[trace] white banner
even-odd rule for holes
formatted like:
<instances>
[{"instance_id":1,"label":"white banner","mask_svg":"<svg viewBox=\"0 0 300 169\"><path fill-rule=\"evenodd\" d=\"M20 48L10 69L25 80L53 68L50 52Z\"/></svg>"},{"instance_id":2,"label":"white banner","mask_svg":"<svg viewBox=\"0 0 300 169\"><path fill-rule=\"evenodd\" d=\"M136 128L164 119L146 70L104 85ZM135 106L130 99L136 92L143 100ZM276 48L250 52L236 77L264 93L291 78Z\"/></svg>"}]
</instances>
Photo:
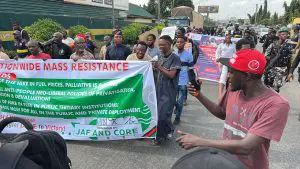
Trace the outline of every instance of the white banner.
<instances>
[{"instance_id":1,"label":"white banner","mask_svg":"<svg viewBox=\"0 0 300 169\"><path fill-rule=\"evenodd\" d=\"M75 140L112 140L142 138L155 138L157 127L157 105L155 88L152 67L149 62L144 62L134 61L130 62L120 61L80 61L74 62L71 60L49 60L45 61L35 60L0 60L0 105L2 109L0 116L0 120L12 116L18 116L29 120L34 126L35 130L52 130L57 132L66 139ZM4 132L13 133L19 133L25 131L22 125L15 123L6 128Z\"/></svg>"}]
</instances>

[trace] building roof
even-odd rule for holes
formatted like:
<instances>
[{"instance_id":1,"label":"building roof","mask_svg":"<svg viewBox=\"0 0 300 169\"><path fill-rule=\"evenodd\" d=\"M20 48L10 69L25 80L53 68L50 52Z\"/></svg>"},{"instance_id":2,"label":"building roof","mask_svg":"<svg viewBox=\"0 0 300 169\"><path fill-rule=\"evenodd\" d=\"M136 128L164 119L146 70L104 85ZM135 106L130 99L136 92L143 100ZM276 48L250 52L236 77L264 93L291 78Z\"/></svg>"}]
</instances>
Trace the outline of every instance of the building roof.
<instances>
[{"instance_id":1,"label":"building roof","mask_svg":"<svg viewBox=\"0 0 300 169\"><path fill-rule=\"evenodd\" d=\"M147 18L151 19L155 17L152 15L147 11L143 8L135 4L129 3L129 13L128 17L134 17Z\"/></svg>"},{"instance_id":2,"label":"building roof","mask_svg":"<svg viewBox=\"0 0 300 169\"><path fill-rule=\"evenodd\" d=\"M25 0L27 1L21 0L1 0L0 3L0 9L1 13L28 14L32 14L36 13L38 15L43 15L64 16L68 16L77 17L84 18L82 17L97 18L112 18L112 9L108 8L91 6L76 4L64 3L64 1L62 0ZM119 11L121 11L117 9L116 8L115 13L116 18L119 17Z\"/></svg>"}]
</instances>

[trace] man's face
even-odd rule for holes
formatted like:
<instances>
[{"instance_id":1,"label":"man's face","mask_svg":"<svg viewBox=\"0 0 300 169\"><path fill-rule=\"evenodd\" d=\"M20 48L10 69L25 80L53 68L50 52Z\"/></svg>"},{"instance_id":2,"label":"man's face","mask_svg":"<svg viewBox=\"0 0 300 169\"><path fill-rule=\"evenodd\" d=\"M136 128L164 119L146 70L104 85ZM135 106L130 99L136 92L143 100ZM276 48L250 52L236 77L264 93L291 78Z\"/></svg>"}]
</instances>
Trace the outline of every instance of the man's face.
<instances>
[{"instance_id":1,"label":"man's face","mask_svg":"<svg viewBox=\"0 0 300 169\"><path fill-rule=\"evenodd\" d=\"M176 33L177 37L183 37L184 35L182 31L181 30L177 30Z\"/></svg>"},{"instance_id":2,"label":"man's face","mask_svg":"<svg viewBox=\"0 0 300 169\"><path fill-rule=\"evenodd\" d=\"M286 40L288 37L288 33L286 32L281 32L280 35L281 40Z\"/></svg>"},{"instance_id":3,"label":"man's face","mask_svg":"<svg viewBox=\"0 0 300 169\"><path fill-rule=\"evenodd\" d=\"M244 33L244 38L249 38L250 37L249 33Z\"/></svg>"},{"instance_id":4,"label":"man's face","mask_svg":"<svg viewBox=\"0 0 300 169\"><path fill-rule=\"evenodd\" d=\"M19 25L15 25L14 23L13 28L13 30L19 30L20 28L20 26Z\"/></svg>"},{"instance_id":5,"label":"man's face","mask_svg":"<svg viewBox=\"0 0 300 169\"><path fill-rule=\"evenodd\" d=\"M145 55L147 49L146 46L142 45L139 44L136 49L136 54L139 59L143 59Z\"/></svg>"},{"instance_id":6,"label":"man's face","mask_svg":"<svg viewBox=\"0 0 300 169\"><path fill-rule=\"evenodd\" d=\"M229 78L229 82L231 85L231 91L237 91L242 89L242 82L244 79L243 77L246 75L242 72L236 70L229 67L228 66Z\"/></svg>"},{"instance_id":7,"label":"man's face","mask_svg":"<svg viewBox=\"0 0 300 169\"><path fill-rule=\"evenodd\" d=\"M184 49L185 42L183 38L178 38L176 41L176 47L180 50Z\"/></svg>"},{"instance_id":8,"label":"man's face","mask_svg":"<svg viewBox=\"0 0 300 169\"><path fill-rule=\"evenodd\" d=\"M106 37L105 39L104 37L104 41L107 46L110 42L111 41L110 38Z\"/></svg>"},{"instance_id":9,"label":"man's face","mask_svg":"<svg viewBox=\"0 0 300 169\"><path fill-rule=\"evenodd\" d=\"M62 37L60 35L56 34L54 34L53 37L53 41L56 43L62 43Z\"/></svg>"},{"instance_id":10,"label":"man's face","mask_svg":"<svg viewBox=\"0 0 300 169\"><path fill-rule=\"evenodd\" d=\"M29 50L31 54L36 55L39 53L39 48L37 44L29 42L28 45L28 50Z\"/></svg>"},{"instance_id":11,"label":"man's face","mask_svg":"<svg viewBox=\"0 0 300 169\"><path fill-rule=\"evenodd\" d=\"M122 42L122 35L114 35L114 40L115 44L121 44Z\"/></svg>"},{"instance_id":12,"label":"man's face","mask_svg":"<svg viewBox=\"0 0 300 169\"><path fill-rule=\"evenodd\" d=\"M231 43L231 36L226 36L225 39L225 43Z\"/></svg>"},{"instance_id":13,"label":"man's face","mask_svg":"<svg viewBox=\"0 0 300 169\"><path fill-rule=\"evenodd\" d=\"M148 36L147 39L147 45L149 46L153 46L154 42L155 42L152 36Z\"/></svg>"},{"instance_id":14,"label":"man's face","mask_svg":"<svg viewBox=\"0 0 300 169\"><path fill-rule=\"evenodd\" d=\"M159 41L159 48L161 52L161 53L166 54L171 50L171 44L169 44L167 40L161 39Z\"/></svg>"},{"instance_id":15,"label":"man's face","mask_svg":"<svg viewBox=\"0 0 300 169\"><path fill-rule=\"evenodd\" d=\"M82 41L78 41L76 42L75 43L75 48L77 52L84 52L85 46L86 48L86 43Z\"/></svg>"},{"instance_id":16,"label":"man's face","mask_svg":"<svg viewBox=\"0 0 300 169\"><path fill-rule=\"evenodd\" d=\"M269 29L268 32L269 35L272 35L273 29Z\"/></svg>"}]
</instances>

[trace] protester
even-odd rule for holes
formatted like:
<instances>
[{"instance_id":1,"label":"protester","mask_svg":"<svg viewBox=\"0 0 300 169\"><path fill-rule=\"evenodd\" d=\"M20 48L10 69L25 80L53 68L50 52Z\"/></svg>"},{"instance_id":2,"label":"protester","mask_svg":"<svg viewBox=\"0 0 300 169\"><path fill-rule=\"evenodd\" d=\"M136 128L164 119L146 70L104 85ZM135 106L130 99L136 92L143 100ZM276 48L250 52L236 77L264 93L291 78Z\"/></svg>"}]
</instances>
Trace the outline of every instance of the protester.
<instances>
[{"instance_id":1,"label":"protester","mask_svg":"<svg viewBox=\"0 0 300 169\"><path fill-rule=\"evenodd\" d=\"M160 51L159 48L155 47L156 36L152 34L149 34L147 37L147 42L148 48L146 54L150 56L152 58L156 56L159 56L160 55Z\"/></svg>"},{"instance_id":2,"label":"protester","mask_svg":"<svg viewBox=\"0 0 300 169\"><path fill-rule=\"evenodd\" d=\"M184 101L186 100L187 96L187 84L189 79L188 78L188 69L191 64L192 66L193 61L193 57L191 53L188 52L184 49L185 43L186 42L184 37L178 37L176 40L176 44L177 50L173 52L180 57L181 63L181 69L179 75L179 80L177 94L177 101L175 105L175 112L176 116L174 121L173 124L176 125L180 123L180 118L183 111Z\"/></svg>"},{"instance_id":3,"label":"protester","mask_svg":"<svg viewBox=\"0 0 300 169\"><path fill-rule=\"evenodd\" d=\"M250 41L250 45L251 49L255 49L255 45L256 47L253 37L252 38L251 33L248 31L245 31L244 34L243 39L245 39L249 41Z\"/></svg>"},{"instance_id":4,"label":"protester","mask_svg":"<svg viewBox=\"0 0 300 169\"><path fill-rule=\"evenodd\" d=\"M74 40L70 37L68 37L68 34L66 30L62 31L62 33L63 37L62 42L67 45L72 49L74 46Z\"/></svg>"},{"instance_id":5,"label":"protester","mask_svg":"<svg viewBox=\"0 0 300 169\"><path fill-rule=\"evenodd\" d=\"M160 36L159 46L161 53L159 57L158 61L153 62L155 84L156 86L157 99L158 115L158 123L157 127L158 129L157 133L156 140L152 140L154 145L160 144L162 140L166 138L172 134L174 130L171 120L174 107L176 103L176 92L178 89L178 77L181 66L180 58L176 54L172 53L172 41L171 37L167 35Z\"/></svg>"},{"instance_id":6,"label":"protester","mask_svg":"<svg viewBox=\"0 0 300 169\"><path fill-rule=\"evenodd\" d=\"M19 30L15 30L13 33L14 37L14 45L17 50L18 56L16 57L20 58L24 58L27 57L29 53L28 48L26 45L28 41L26 40L28 39L23 39L20 31Z\"/></svg>"},{"instance_id":7,"label":"protester","mask_svg":"<svg viewBox=\"0 0 300 169\"><path fill-rule=\"evenodd\" d=\"M262 46L263 48L263 53L265 53L267 48L273 43L276 41L277 41L276 32L273 28L269 28L268 32L269 33L265 35L261 38L260 42L264 44Z\"/></svg>"},{"instance_id":8,"label":"protester","mask_svg":"<svg viewBox=\"0 0 300 169\"><path fill-rule=\"evenodd\" d=\"M45 49L46 53L51 54L49 55L53 58L51 59L70 59L70 54L71 56L72 52L71 48L67 45L63 43L62 44L63 35L59 32L57 32L53 34L53 38L43 44L43 45Z\"/></svg>"},{"instance_id":9,"label":"protester","mask_svg":"<svg viewBox=\"0 0 300 169\"><path fill-rule=\"evenodd\" d=\"M294 32L293 36L291 38L293 50L293 52L292 50L293 54L296 54L297 51L300 47L300 35L299 31L300 29L300 25L296 25L293 30Z\"/></svg>"},{"instance_id":10,"label":"protester","mask_svg":"<svg viewBox=\"0 0 300 169\"><path fill-rule=\"evenodd\" d=\"M121 31L115 31L113 37L114 35L114 44L109 46L107 49L106 54L105 56L106 60L126 60L127 58L131 53L130 48L122 44L122 36L123 36Z\"/></svg>"},{"instance_id":11,"label":"protester","mask_svg":"<svg viewBox=\"0 0 300 169\"><path fill-rule=\"evenodd\" d=\"M92 36L90 32L86 32L85 34L86 40L86 47L90 50L93 55L95 54L95 50L97 47L97 46L93 41Z\"/></svg>"},{"instance_id":12,"label":"protester","mask_svg":"<svg viewBox=\"0 0 300 169\"><path fill-rule=\"evenodd\" d=\"M86 47L86 41L81 37L76 37L75 40L75 53L72 54L70 58L71 59L76 60L74 61L81 60L95 60L95 59L94 55L90 53L90 52L85 49Z\"/></svg>"},{"instance_id":13,"label":"protester","mask_svg":"<svg viewBox=\"0 0 300 169\"><path fill-rule=\"evenodd\" d=\"M181 136L176 140L184 149L190 149L196 147L202 147L206 146L221 149L237 155L237 158L243 162L249 169L265 169L269 168L268 154L271 140L279 142L286 124L290 107L286 99L285 99L273 90L267 87L262 83L261 78L265 68L266 62L265 56L255 50L241 50L231 59L223 59L219 61L229 67L231 87L225 94L218 104L214 103L202 94L201 90L197 91L191 84L188 88L190 94L194 96L215 116L225 121L223 136L223 140L212 140L203 138L179 131L178 132Z\"/></svg>"},{"instance_id":14,"label":"protester","mask_svg":"<svg viewBox=\"0 0 300 169\"><path fill-rule=\"evenodd\" d=\"M232 33L235 38L241 38L243 33L242 32L239 28L239 24L237 22L234 26L234 28L233 33Z\"/></svg>"},{"instance_id":15,"label":"protester","mask_svg":"<svg viewBox=\"0 0 300 169\"><path fill-rule=\"evenodd\" d=\"M24 43L27 44L29 42L30 38L30 37L26 30L25 30L21 28L19 23L18 22L14 22L16 23L13 23L13 31L17 31L16 30L20 31L22 41L26 42Z\"/></svg>"},{"instance_id":16,"label":"protester","mask_svg":"<svg viewBox=\"0 0 300 169\"><path fill-rule=\"evenodd\" d=\"M224 43L219 44L219 45L216 51L216 57L217 61L221 58L232 58L236 51L236 47L234 43L232 43L231 39L231 35L227 34L225 38ZM228 69L225 65L222 65L221 70L221 74L219 82L219 97L220 99L223 94L225 85L226 85L226 82Z\"/></svg>"},{"instance_id":17,"label":"protester","mask_svg":"<svg viewBox=\"0 0 300 169\"><path fill-rule=\"evenodd\" d=\"M27 45L30 53L32 54L25 59L52 59L50 55L42 52L42 50L40 48L38 41L34 40L30 40Z\"/></svg>"},{"instance_id":18,"label":"protester","mask_svg":"<svg viewBox=\"0 0 300 169\"><path fill-rule=\"evenodd\" d=\"M126 60L129 61L150 61L152 58L148 55L146 54L147 48L147 44L145 42L141 41L137 44L136 53L134 53L128 56Z\"/></svg>"},{"instance_id":19,"label":"protester","mask_svg":"<svg viewBox=\"0 0 300 169\"><path fill-rule=\"evenodd\" d=\"M102 47L99 54L99 59L101 60L105 60L105 55L108 47L110 46L111 42L111 37L109 36L105 36L104 39L104 43L105 43Z\"/></svg>"},{"instance_id":20,"label":"protester","mask_svg":"<svg viewBox=\"0 0 300 169\"><path fill-rule=\"evenodd\" d=\"M250 31L250 35L254 41L254 42L256 46L258 42L258 38L254 28L253 27Z\"/></svg>"},{"instance_id":21,"label":"protester","mask_svg":"<svg viewBox=\"0 0 300 169\"><path fill-rule=\"evenodd\" d=\"M280 35L279 36L279 40L270 45L266 51L265 55L268 61L268 65L265 72L264 81L266 85L272 87L275 91L280 92L280 89L283 85L283 80L284 76L287 76L286 72L289 71L289 68L291 64L292 48L291 44L289 43L288 42L287 38L288 34L288 30L286 27L282 27L279 31Z\"/></svg>"}]
</instances>

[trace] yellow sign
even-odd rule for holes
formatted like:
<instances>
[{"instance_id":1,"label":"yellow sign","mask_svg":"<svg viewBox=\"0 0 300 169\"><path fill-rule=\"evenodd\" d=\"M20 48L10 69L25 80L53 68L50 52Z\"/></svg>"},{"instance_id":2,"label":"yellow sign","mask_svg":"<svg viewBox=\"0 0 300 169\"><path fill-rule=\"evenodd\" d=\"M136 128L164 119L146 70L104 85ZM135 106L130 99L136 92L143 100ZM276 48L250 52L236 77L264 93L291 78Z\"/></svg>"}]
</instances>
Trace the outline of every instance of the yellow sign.
<instances>
[{"instance_id":1,"label":"yellow sign","mask_svg":"<svg viewBox=\"0 0 300 169\"><path fill-rule=\"evenodd\" d=\"M11 31L0 31L0 39L3 41L13 41L14 39L13 32Z\"/></svg>"}]
</instances>

